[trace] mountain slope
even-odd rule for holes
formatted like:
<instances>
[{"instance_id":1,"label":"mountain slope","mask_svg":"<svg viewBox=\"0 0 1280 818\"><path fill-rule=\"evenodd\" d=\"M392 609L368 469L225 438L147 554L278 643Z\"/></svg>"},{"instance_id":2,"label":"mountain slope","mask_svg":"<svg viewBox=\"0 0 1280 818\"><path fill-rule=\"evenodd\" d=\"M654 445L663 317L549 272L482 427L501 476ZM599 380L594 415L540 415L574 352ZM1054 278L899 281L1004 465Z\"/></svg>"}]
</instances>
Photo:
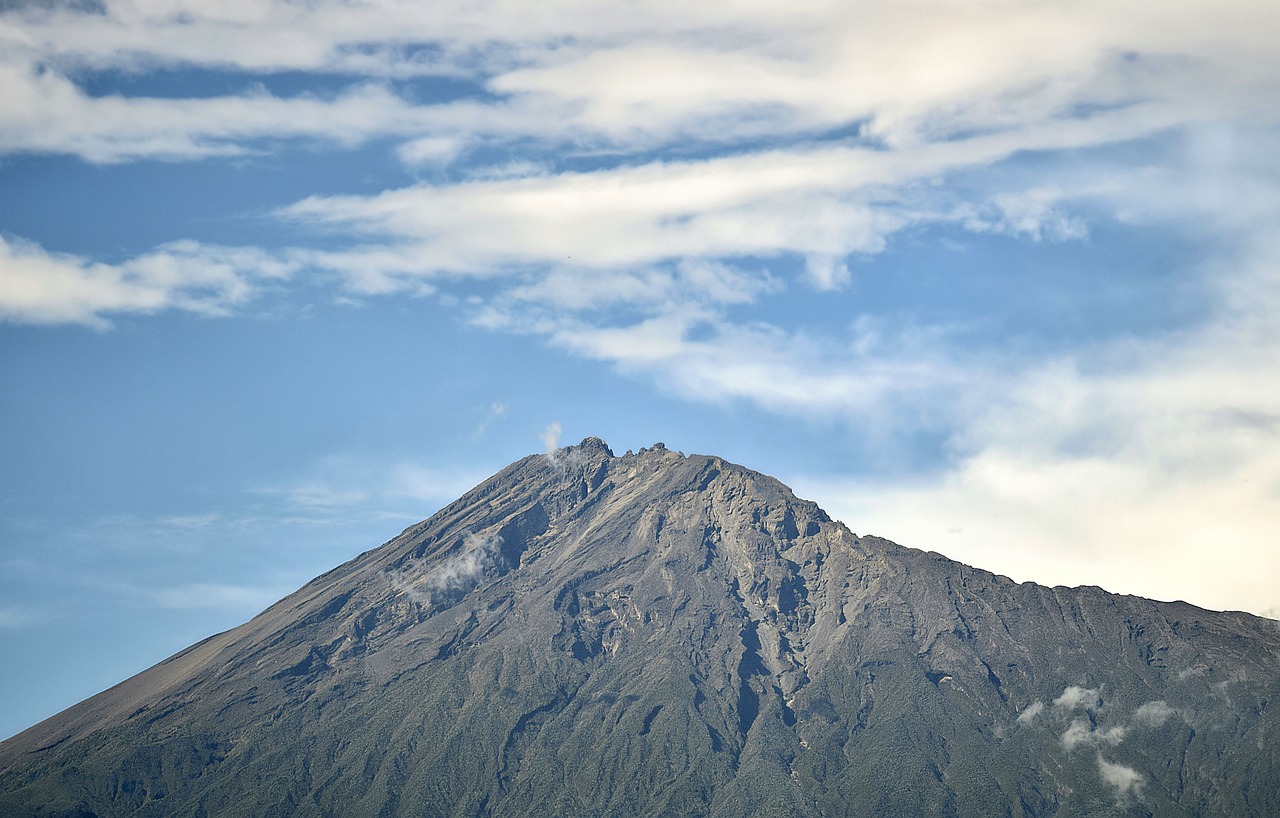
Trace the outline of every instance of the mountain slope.
<instances>
[{"instance_id":1,"label":"mountain slope","mask_svg":"<svg viewBox=\"0 0 1280 818\"><path fill-rule=\"evenodd\" d=\"M240 628L215 636L0 745L0 815L617 815L1280 815L1280 634L1272 620L1108 594L1096 588L1051 588L1013 581L875 538L857 536L776 481L713 457L680 455L660 447L616 458L599 439L517 462L420 525L313 581Z\"/></svg>"}]
</instances>

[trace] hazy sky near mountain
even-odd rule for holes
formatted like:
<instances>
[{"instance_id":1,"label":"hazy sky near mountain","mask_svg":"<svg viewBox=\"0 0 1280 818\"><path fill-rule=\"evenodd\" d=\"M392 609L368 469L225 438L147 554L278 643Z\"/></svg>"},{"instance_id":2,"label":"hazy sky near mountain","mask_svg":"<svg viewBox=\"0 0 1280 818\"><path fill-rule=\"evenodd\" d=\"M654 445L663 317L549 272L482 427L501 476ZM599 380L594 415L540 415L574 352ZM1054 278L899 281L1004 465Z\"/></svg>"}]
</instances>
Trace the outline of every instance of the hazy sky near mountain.
<instances>
[{"instance_id":1,"label":"hazy sky near mountain","mask_svg":"<svg viewBox=\"0 0 1280 818\"><path fill-rule=\"evenodd\" d=\"M777 476L851 526L1013 576L1280 615L1280 52L1280 6L1255 0L1092 2L523 2L20 0L0 4L0 647L0 734L7 735L251 614L325 569L389 538L506 463L543 447L599 434L619 452L661 440L675 450L715 453Z\"/></svg>"}]
</instances>

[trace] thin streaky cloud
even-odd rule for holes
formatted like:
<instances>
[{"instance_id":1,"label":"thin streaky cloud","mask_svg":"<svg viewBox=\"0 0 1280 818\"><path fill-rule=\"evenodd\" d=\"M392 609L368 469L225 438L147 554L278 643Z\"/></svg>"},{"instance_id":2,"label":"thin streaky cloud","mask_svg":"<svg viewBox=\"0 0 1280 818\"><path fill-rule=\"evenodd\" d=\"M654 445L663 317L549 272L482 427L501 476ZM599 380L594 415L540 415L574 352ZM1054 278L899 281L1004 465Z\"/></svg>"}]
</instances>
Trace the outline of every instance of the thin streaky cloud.
<instances>
[{"instance_id":1,"label":"thin streaky cloud","mask_svg":"<svg viewBox=\"0 0 1280 818\"><path fill-rule=\"evenodd\" d=\"M287 585L247 585L220 583L192 583L156 590L153 594L156 605L162 608L175 609L206 608L223 608L255 612L268 606L294 589Z\"/></svg>"},{"instance_id":2,"label":"thin streaky cloud","mask_svg":"<svg viewBox=\"0 0 1280 818\"><path fill-rule=\"evenodd\" d=\"M230 248L205 246L189 241L174 242L119 264L107 264L67 254L52 253L33 243L0 237L0 319L35 324L79 323L101 328L109 327L112 314L136 313L149 314L172 308L207 316L226 315L251 301L262 285L287 279L298 266L256 248Z\"/></svg>"},{"instance_id":3,"label":"thin streaky cloud","mask_svg":"<svg viewBox=\"0 0 1280 818\"><path fill-rule=\"evenodd\" d=\"M597 10L556 3L535 9L514 2L425 10L406 5L248 3L234 16L185 6L180 21L164 11L111 1L102 14L14 10L0 16L0 35L10 46L1 62L0 151L70 153L98 163L154 157L197 159L260 150L262 139L319 139L352 146L383 135L404 138L401 157L411 164L449 161L467 146L495 139L534 139L548 146L598 147L625 153L699 142L727 145L859 127L862 137L897 149L949 141L964 134L1012 132L1049 123L1068 128L1088 110L1133 111L1146 118L1146 132L1234 116L1254 117L1280 87L1280 63L1262 32L1276 27L1276 11L1256 2L1178 5L1078 3L1068 12L1048 4L973 3L962 7L906 4L878 12L818 2L784 15L758 5L712 4L700 15L659 3L642 4L624 20L603 19ZM282 98L265 92L182 100L112 94L91 98L76 85L77 71L176 69L195 65L250 75L292 70L353 79L341 93ZM408 74L469 77L483 94L442 104L417 105L376 82ZM405 32L448 32L435 38Z\"/></svg>"}]
</instances>

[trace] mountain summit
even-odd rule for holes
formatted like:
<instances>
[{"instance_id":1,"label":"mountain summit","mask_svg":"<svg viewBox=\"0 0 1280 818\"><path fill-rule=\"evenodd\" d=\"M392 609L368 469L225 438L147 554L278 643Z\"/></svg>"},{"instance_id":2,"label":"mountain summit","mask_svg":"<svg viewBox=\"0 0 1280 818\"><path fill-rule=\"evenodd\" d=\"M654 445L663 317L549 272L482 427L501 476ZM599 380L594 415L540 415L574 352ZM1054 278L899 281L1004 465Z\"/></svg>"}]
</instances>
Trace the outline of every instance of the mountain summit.
<instances>
[{"instance_id":1,"label":"mountain summit","mask_svg":"<svg viewBox=\"0 0 1280 818\"><path fill-rule=\"evenodd\" d=\"M214 636L0 744L0 814L7 816L893 816L1280 815L1280 647L1278 622L1111 594L1096 588L1050 588L1005 578L873 537L860 537L771 478L711 456L685 456L658 445L619 457L597 438L516 462L426 521L318 578L239 628Z\"/></svg>"}]
</instances>

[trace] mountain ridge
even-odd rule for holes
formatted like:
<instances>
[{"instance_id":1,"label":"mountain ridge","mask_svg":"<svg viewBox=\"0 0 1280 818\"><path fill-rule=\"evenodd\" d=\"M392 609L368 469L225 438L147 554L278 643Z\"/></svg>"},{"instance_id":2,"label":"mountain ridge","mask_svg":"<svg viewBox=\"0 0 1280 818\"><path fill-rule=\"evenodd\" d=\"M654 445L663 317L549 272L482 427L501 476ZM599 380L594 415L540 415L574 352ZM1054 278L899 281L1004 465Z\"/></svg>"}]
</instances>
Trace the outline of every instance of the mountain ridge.
<instances>
[{"instance_id":1,"label":"mountain ridge","mask_svg":"<svg viewBox=\"0 0 1280 818\"><path fill-rule=\"evenodd\" d=\"M367 815L603 815L902 815L1277 814L1280 765L1280 726L1270 703L1280 691L1280 629L1256 616L1112 595L1094 587L1052 588L1013 580L874 537L860 537L776 480L716 457L670 452L662 444L618 457L597 437L515 462L424 521L315 579L238 628L218 634L0 744L0 806L13 815L201 814Z\"/></svg>"}]
</instances>

